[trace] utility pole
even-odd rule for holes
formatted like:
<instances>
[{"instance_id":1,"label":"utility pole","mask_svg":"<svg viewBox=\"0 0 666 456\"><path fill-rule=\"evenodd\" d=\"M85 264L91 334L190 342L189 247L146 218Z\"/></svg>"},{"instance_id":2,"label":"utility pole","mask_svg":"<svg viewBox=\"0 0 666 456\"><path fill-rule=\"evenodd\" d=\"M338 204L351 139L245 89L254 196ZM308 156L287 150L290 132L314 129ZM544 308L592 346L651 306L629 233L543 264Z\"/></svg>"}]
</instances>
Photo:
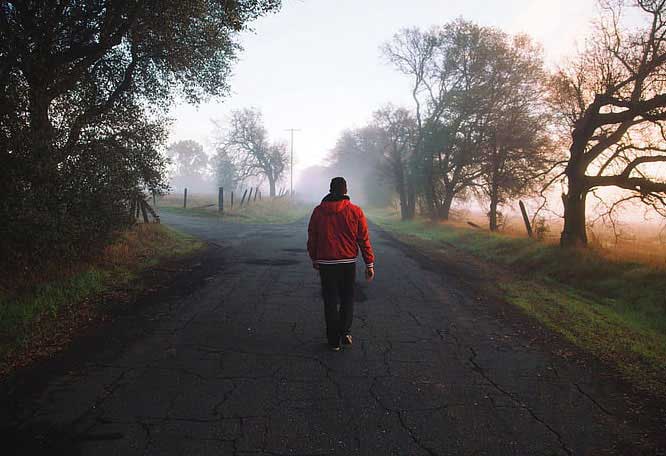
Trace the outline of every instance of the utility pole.
<instances>
[{"instance_id":1,"label":"utility pole","mask_svg":"<svg viewBox=\"0 0 666 456\"><path fill-rule=\"evenodd\" d=\"M293 129L286 129L287 132L288 130L291 134L291 138L290 143L291 143L290 172L290 197L293 197L293 161L294 139L294 132L296 131L300 131L300 129L295 129L291 128Z\"/></svg>"}]
</instances>

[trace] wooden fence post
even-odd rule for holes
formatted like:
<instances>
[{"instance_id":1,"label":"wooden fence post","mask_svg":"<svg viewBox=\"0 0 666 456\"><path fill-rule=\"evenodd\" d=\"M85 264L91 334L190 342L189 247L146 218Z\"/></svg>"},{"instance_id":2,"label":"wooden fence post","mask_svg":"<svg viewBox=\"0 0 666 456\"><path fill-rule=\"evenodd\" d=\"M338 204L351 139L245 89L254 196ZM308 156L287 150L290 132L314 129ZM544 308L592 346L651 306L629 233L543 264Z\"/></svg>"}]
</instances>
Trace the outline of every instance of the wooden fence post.
<instances>
[{"instance_id":1,"label":"wooden fence post","mask_svg":"<svg viewBox=\"0 0 666 456\"><path fill-rule=\"evenodd\" d=\"M248 190L246 188L245 190L242 197L240 204L240 206L238 207L242 208L243 206L243 204L247 195Z\"/></svg>"},{"instance_id":2,"label":"wooden fence post","mask_svg":"<svg viewBox=\"0 0 666 456\"><path fill-rule=\"evenodd\" d=\"M134 223L136 220L135 212L136 213L135 207L136 203L136 199L132 198L130 201L130 217L131 223Z\"/></svg>"},{"instance_id":3,"label":"wooden fence post","mask_svg":"<svg viewBox=\"0 0 666 456\"><path fill-rule=\"evenodd\" d=\"M160 223L160 218L159 216L153 208L151 208L151 206L144 201L144 206L146 210L149 214L153 216L155 223Z\"/></svg>"},{"instance_id":4,"label":"wooden fence post","mask_svg":"<svg viewBox=\"0 0 666 456\"><path fill-rule=\"evenodd\" d=\"M218 210L219 212L223 212L224 206L224 192L223 187L219 187L218 192Z\"/></svg>"},{"instance_id":5,"label":"wooden fence post","mask_svg":"<svg viewBox=\"0 0 666 456\"><path fill-rule=\"evenodd\" d=\"M183 208L186 209L187 205L187 188L184 188L184 193Z\"/></svg>"},{"instance_id":6,"label":"wooden fence post","mask_svg":"<svg viewBox=\"0 0 666 456\"><path fill-rule=\"evenodd\" d=\"M147 204L145 200L141 199L140 198L139 203L144 223L147 224L149 223L148 214L146 208Z\"/></svg>"},{"instance_id":7,"label":"wooden fence post","mask_svg":"<svg viewBox=\"0 0 666 456\"><path fill-rule=\"evenodd\" d=\"M529 237L532 238L533 236L532 228L530 222L525 206L522 201L519 201L519 204L521 211L524 223Z\"/></svg>"}]
</instances>

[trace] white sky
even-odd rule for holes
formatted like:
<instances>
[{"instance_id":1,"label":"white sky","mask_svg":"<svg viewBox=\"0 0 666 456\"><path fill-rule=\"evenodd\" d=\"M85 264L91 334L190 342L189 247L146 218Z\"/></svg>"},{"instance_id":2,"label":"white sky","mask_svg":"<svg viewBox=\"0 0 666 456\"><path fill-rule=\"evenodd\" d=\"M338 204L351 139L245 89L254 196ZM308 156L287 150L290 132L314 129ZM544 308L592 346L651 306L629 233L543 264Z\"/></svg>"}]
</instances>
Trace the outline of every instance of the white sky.
<instances>
[{"instance_id":1,"label":"white sky","mask_svg":"<svg viewBox=\"0 0 666 456\"><path fill-rule=\"evenodd\" d=\"M510 33L526 32L544 46L547 62L552 65L574 52L583 39L596 12L596 0L284 0L282 11L253 23L254 33L243 34L241 41L244 47L240 60L235 67L230 96L194 107L186 104L175 105L170 115L176 120L171 129L170 141L193 139L203 144L208 153L212 153L212 119L225 120L233 108L256 107L263 112L265 123L272 140L289 140L288 128L300 128L295 134L295 180L299 171L309 166L322 163L343 129L363 126L369 120L372 112L387 102L412 108L408 80L383 61L378 48L401 28L415 26L425 28L461 17L483 25L496 26Z\"/></svg>"}]
</instances>

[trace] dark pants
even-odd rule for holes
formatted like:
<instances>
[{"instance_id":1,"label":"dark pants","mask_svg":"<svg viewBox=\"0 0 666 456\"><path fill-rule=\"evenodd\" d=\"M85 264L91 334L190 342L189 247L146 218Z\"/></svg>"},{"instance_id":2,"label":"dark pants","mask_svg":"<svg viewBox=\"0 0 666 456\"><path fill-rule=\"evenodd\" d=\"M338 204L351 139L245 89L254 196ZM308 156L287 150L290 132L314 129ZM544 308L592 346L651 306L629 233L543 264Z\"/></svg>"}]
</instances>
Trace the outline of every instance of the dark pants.
<instances>
[{"instance_id":1,"label":"dark pants","mask_svg":"<svg viewBox=\"0 0 666 456\"><path fill-rule=\"evenodd\" d=\"M344 264L322 265L319 267L325 311L326 326L327 337L329 344L336 346L340 344L340 337L346 334L350 334L353 316L355 278L356 268L355 263L348 263Z\"/></svg>"}]
</instances>

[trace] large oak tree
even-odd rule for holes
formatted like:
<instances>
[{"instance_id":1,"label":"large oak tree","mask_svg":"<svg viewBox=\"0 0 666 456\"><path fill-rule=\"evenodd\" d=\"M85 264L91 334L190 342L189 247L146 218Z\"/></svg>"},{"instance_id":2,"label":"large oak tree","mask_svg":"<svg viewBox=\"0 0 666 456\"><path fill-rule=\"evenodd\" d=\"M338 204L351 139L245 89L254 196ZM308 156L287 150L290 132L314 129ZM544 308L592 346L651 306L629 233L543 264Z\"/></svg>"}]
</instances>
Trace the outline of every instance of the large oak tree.
<instances>
[{"instance_id":1,"label":"large oak tree","mask_svg":"<svg viewBox=\"0 0 666 456\"><path fill-rule=\"evenodd\" d=\"M655 164L666 163L666 133L664 122L666 118L666 2L662 0L635 0L627 1L601 2L604 14L586 48L570 66L558 72L553 79L552 101L571 132L568 160L563 174L566 178L567 190L562 196L564 207L564 226L561 236L561 246L583 246L587 245L586 224L586 201L589 193L598 188L618 188L628 192L628 197L639 199L662 211L666 205L666 180ZM641 20L637 28L621 23L627 8L631 8Z\"/></svg>"},{"instance_id":2,"label":"large oak tree","mask_svg":"<svg viewBox=\"0 0 666 456\"><path fill-rule=\"evenodd\" d=\"M177 93L192 102L226 93L229 70L239 48L234 36L253 19L280 6L278 0L92 0L15 1L0 0L0 191L3 195L0 210L2 220L0 256L11 261L32 253L48 254L72 249L73 243L101 237L127 220L125 200L145 187L158 191L164 188L164 163L158 152L166 137L165 113Z\"/></svg>"}]
</instances>

